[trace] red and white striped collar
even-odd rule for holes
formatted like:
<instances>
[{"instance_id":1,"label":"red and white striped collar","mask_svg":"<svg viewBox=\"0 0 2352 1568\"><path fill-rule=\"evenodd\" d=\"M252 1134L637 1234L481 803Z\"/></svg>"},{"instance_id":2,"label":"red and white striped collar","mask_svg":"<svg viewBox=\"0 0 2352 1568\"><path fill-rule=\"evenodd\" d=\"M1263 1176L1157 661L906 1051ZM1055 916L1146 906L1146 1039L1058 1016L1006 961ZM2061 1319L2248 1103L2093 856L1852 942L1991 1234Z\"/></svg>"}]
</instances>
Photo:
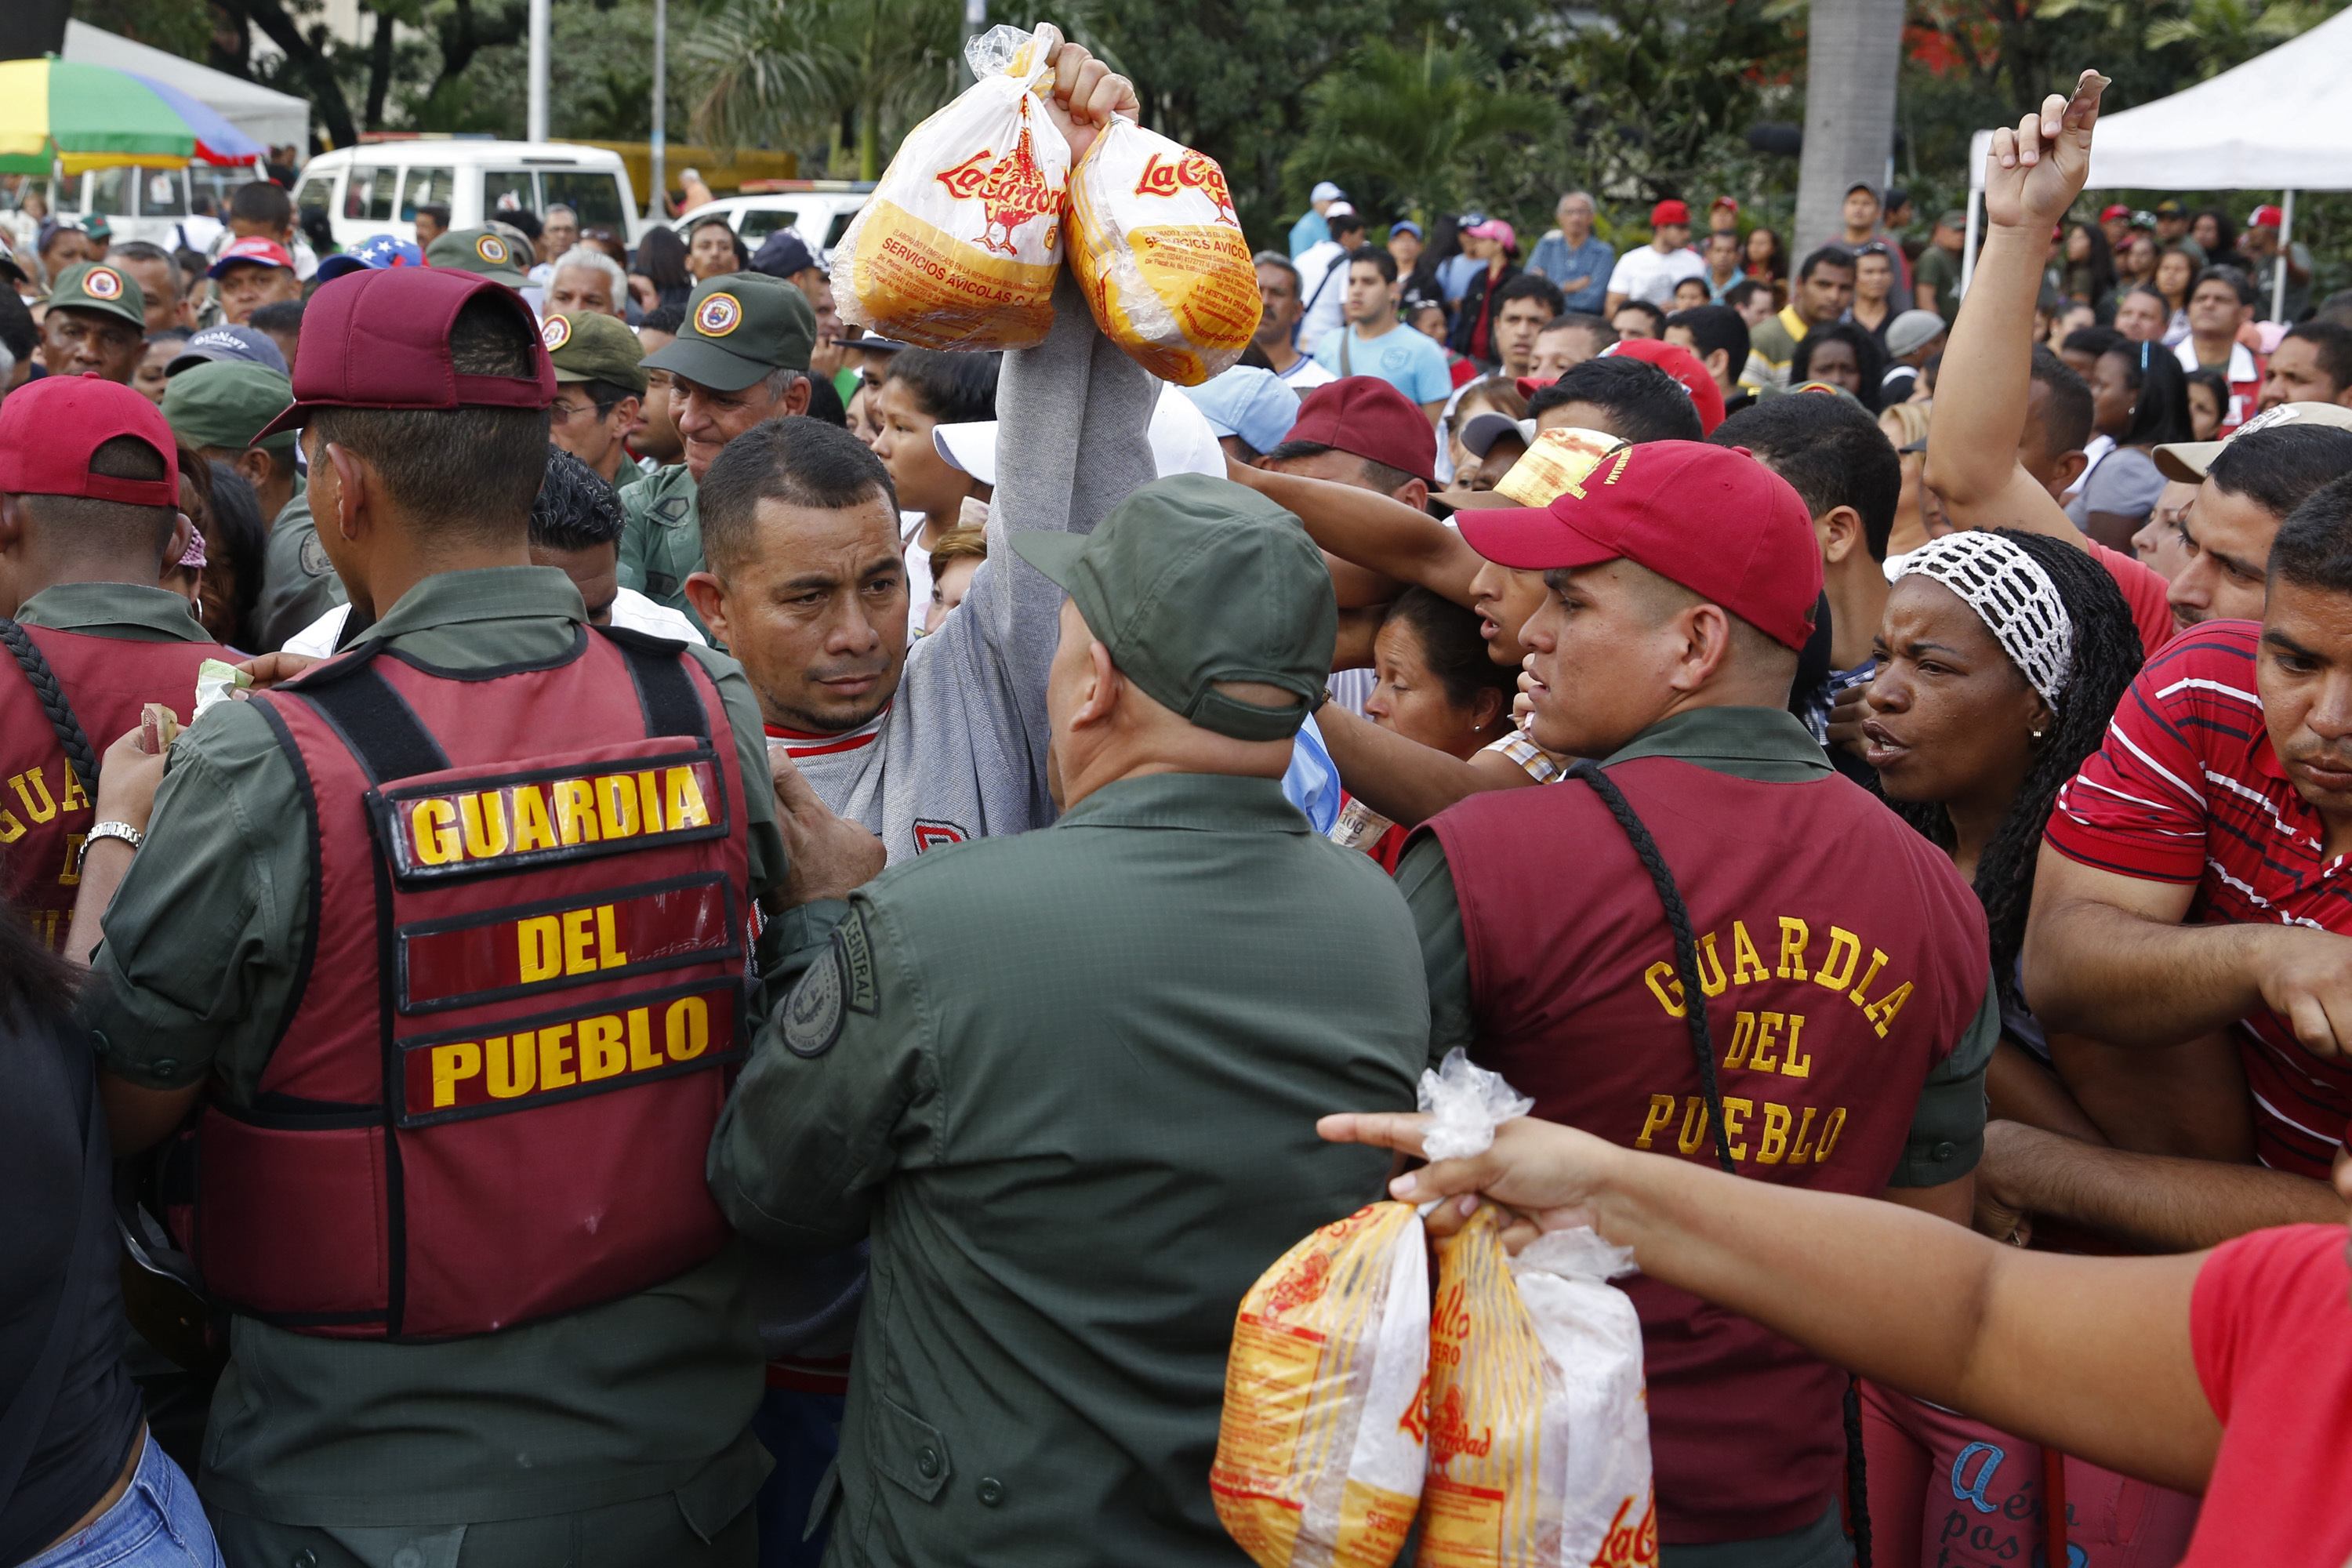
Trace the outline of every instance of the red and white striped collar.
<instances>
[{"instance_id":1,"label":"red and white striped collar","mask_svg":"<svg viewBox=\"0 0 2352 1568\"><path fill-rule=\"evenodd\" d=\"M766 738L782 743L787 756L795 759L817 757L862 749L876 742L890 710L888 704L870 721L854 730L828 734L799 731L771 723L763 725Z\"/></svg>"}]
</instances>

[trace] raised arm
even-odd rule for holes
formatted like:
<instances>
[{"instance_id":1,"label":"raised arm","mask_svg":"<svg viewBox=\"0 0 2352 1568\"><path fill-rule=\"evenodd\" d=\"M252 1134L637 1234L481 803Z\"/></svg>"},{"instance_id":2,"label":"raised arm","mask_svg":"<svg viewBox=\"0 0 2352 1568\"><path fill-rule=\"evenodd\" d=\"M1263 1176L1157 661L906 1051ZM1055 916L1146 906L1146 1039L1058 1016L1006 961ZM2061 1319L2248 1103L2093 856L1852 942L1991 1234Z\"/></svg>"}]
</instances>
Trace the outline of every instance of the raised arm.
<instances>
[{"instance_id":1,"label":"raised arm","mask_svg":"<svg viewBox=\"0 0 2352 1568\"><path fill-rule=\"evenodd\" d=\"M1479 555L1452 529L1402 501L1349 485L1228 462L1228 475L1297 515L1317 544L1330 554L1398 582L1421 585L1465 608L1474 605L1471 584L1482 563Z\"/></svg>"},{"instance_id":2,"label":"raised arm","mask_svg":"<svg viewBox=\"0 0 2352 1568\"><path fill-rule=\"evenodd\" d=\"M1317 722L1344 786L1373 810L1403 826L1414 826L1468 795L1488 790L1530 784L1536 782L1516 762L1484 750L1466 762L1372 723L1328 702L1316 712Z\"/></svg>"},{"instance_id":3,"label":"raised arm","mask_svg":"<svg viewBox=\"0 0 2352 1568\"><path fill-rule=\"evenodd\" d=\"M2033 1127L2003 1121L1990 1124L1976 1180L1990 1197L2006 1208L2069 1223L2147 1250L2171 1251L2209 1247L2258 1229L2300 1223L2342 1224L2345 1206L2325 1182L2259 1166L2147 1154L2093 1144Z\"/></svg>"},{"instance_id":4,"label":"raised arm","mask_svg":"<svg viewBox=\"0 0 2352 1568\"><path fill-rule=\"evenodd\" d=\"M1957 528L2017 528L2082 545L2084 536L2016 458L2028 407L2033 315L2053 230L2083 186L2104 78L2086 70L2070 101L2053 94L2038 114L2027 115L2015 131L1997 131L1987 167L1988 236L1954 325L1937 383L1924 478Z\"/></svg>"},{"instance_id":5,"label":"raised arm","mask_svg":"<svg viewBox=\"0 0 2352 1568\"><path fill-rule=\"evenodd\" d=\"M1574 1130L1525 1119L1505 1124L1486 1153L1409 1173L1391 1186L1406 1202L1479 1191L1554 1229L1590 1223L1609 1241L1632 1247L1643 1274L1750 1317L1834 1363L2115 1469L2184 1489L2200 1490L2210 1475L2221 1430L2197 1376L2189 1339L2189 1302L2201 1258L2092 1258L2020 1251L1896 1205L1740 1179L1676 1158L1632 1152ZM1420 1152L1421 1117L1376 1114L1326 1117L1323 1136Z\"/></svg>"}]
</instances>

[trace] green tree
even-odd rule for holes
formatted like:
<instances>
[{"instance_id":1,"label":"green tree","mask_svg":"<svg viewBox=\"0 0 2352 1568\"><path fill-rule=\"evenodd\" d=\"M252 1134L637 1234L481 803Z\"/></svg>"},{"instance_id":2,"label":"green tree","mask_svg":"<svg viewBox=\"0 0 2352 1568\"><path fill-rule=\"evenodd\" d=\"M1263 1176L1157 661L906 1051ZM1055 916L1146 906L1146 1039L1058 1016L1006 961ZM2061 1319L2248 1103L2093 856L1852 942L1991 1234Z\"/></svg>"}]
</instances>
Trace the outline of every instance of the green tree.
<instances>
[{"instance_id":1,"label":"green tree","mask_svg":"<svg viewBox=\"0 0 2352 1568\"><path fill-rule=\"evenodd\" d=\"M1441 47L1432 27L1415 51L1376 41L1307 88L1308 132L1284 163L1286 184L1295 197L1318 178L1335 179L1374 210L1407 210L1418 216L1460 209L1481 169L1510 157L1550 133L1561 116L1553 100L1510 86L1490 58L1470 44Z\"/></svg>"}]
</instances>

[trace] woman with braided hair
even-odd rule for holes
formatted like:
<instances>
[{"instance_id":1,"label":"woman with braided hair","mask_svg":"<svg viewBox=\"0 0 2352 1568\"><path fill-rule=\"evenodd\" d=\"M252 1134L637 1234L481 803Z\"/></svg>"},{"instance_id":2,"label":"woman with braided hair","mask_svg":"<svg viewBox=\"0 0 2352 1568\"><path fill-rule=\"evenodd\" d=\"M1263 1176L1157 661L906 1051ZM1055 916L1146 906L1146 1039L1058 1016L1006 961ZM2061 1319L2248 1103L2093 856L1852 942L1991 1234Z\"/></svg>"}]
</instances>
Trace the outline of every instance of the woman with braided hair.
<instances>
[{"instance_id":1,"label":"woman with braided hair","mask_svg":"<svg viewBox=\"0 0 2352 1568\"><path fill-rule=\"evenodd\" d=\"M2144 660L2140 635L2114 577L2084 551L2043 536L2004 530L1948 533L1905 557L1886 605L1863 734L1883 793L1897 814L1948 853L1984 905L2003 1026L1986 1080L1992 1115L2094 1142L2108 1141L2053 1068L2076 1043L2047 1037L2021 994L2019 961L2042 829L2059 790L2102 742L2111 716ZM1882 1565L1925 1562L1990 1565L2033 1557L2100 1568L2171 1564L2187 1545L2196 1500L2054 1455L1931 1405L1865 1383L1864 1418L1870 1504ZM2070 1553L2041 1521L2053 1491L2074 1500Z\"/></svg>"}]
</instances>

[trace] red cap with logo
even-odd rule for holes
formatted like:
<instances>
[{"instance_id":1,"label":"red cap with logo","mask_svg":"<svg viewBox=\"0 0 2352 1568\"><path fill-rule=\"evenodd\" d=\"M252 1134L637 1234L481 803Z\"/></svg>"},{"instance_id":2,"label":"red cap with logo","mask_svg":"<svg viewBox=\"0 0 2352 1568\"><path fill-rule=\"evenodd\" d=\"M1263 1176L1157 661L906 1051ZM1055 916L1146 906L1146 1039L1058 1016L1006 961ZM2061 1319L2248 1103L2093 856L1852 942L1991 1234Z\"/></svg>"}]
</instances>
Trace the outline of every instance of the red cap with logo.
<instances>
[{"instance_id":1,"label":"red cap with logo","mask_svg":"<svg viewBox=\"0 0 2352 1568\"><path fill-rule=\"evenodd\" d=\"M1720 210L1727 211L1736 214L1740 210L1739 204L1737 199L1727 195L1723 195L1714 199L1710 205L1710 212Z\"/></svg>"},{"instance_id":2,"label":"red cap with logo","mask_svg":"<svg viewBox=\"0 0 2352 1568\"><path fill-rule=\"evenodd\" d=\"M207 272L208 277L218 279L230 268L239 264L263 266L294 270L296 263L289 251L275 242L262 237L247 237L236 240L225 248Z\"/></svg>"},{"instance_id":3,"label":"red cap with logo","mask_svg":"<svg viewBox=\"0 0 2352 1568\"><path fill-rule=\"evenodd\" d=\"M1517 570L1570 569L1624 558L1675 583L1792 648L1801 649L1811 634L1813 612L1823 587L1822 558L1808 508L1790 485L1743 449L1685 441L1654 441L1608 452L1546 508L1457 510L1454 518L1465 539L1485 558Z\"/></svg>"},{"instance_id":4,"label":"red cap with logo","mask_svg":"<svg viewBox=\"0 0 2352 1568\"><path fill-rule=\"evenodd\" d=\"M1356 374L1318 385L1300 404L1297 416L1285 440L1312 442L1388 466L1434 484L1435 437L1428 416L1391 384L1373 376Z\"/></svg>"},{"instance_id":5,"label":"red cap with logo","mask_svg":"<svg viewBox=\"0 0 2352 1568\"><path fill-rule=\"evenodd\" d=\"M254 441L305 424L311 411L322 407L397 410L452 410L466 406L544 409L553 403L557 390L554 371L530 308L514 291L481 275L450 268L404 268L348 273L320 287L308 301L291 380L296 401L254 437ZM529 341L533 374L528 377L467 374L456 371L448 342L457 316L476 297L513 316Z\"/></svg>"},{"instance_id":6,"label":"red cap with logo","mask_svg":"<svg viewBox=\"0 0 2352 1568\"><path fill-rule=\"evenodd\" d=\"M1601 353L1606 356L1628 357L1651 364L1675 379L1691 397L1700 419L1703 434L1711 435L1726 417L1725 400L1721 389L1696 354L1681 345L1654 339L1622 339Z\"/></svg>"},{"instance_id":7,"label":"red cap with logo","mask_svg":"<svg viewBox=\"0 0 2352 1568\"><path fill-rule=\"evenodd\" d=\"M2132 209L2126 204L2114 204L2104 208L2100 215L2100 222L2105 222L2129 218Z\"/></svg>"},{"instance_id":8,"label":"red cap with logo","mask_svg":"<svg viewBox=\"0 0 2352 1568\"><path fill-rule=\"evenodd\" d=\"M179 508L177 443L158 405L129 386L92 375L52 376L31 381L0 401L0 493L86 498L133 505ZM164 468L163 479L145 480L93 475L89 469L99 447L120 437L140 441L158 453Z\"/></svg>"},{"instance_id":9,"label":"red cap with logo","mask_svg":"<svg viewBox=\"0 0 2352 1568\"><path fill-rule=\"evenodd\" d=\"M2248 227L2283 228L2284 222L2284 216L2282 208L2274 205L2263 205L2254 209L2248 218Z\"/></svg>"},{"instance_id":10,"label":"red cap with logo","mask_svg":"<svg viewBox=\"0 0 2352 1568\"><path fill-rule=\"evenodd\" d=\"M1654 205L1650 216L1652 226L1674 225L1688 226L1691 220L1687 203L1677 199L1665 199Z\"/></svg>"}]
</instances>

